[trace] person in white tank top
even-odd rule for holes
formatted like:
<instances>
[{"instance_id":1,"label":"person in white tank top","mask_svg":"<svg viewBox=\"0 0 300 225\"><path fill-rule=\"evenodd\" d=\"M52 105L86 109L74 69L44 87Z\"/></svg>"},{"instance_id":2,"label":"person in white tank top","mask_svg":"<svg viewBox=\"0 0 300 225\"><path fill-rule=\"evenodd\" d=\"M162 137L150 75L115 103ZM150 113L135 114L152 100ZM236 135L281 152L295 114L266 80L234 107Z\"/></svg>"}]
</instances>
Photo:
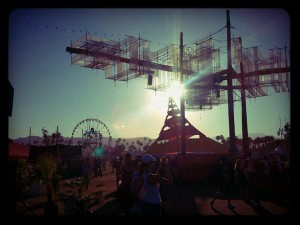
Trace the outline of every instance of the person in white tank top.
<instances>
[{"instance_id":1,"label":"person in white tank top","mask_svg":"<svg viewBox=\"0 0 300 225\"><path fill-rule=\"evenodd\" d=\"M142 214L145 215L157 215L161 214L161 198L159 188L160 190L160 184L165 184L169 185L173 184L173 179L170 168L169 164L166 165L167 177L162 177L157 171L159 171L161 167L161 163L159 162L156 172L152 173L154 163L156 162L156 158L148 154L147 154L142 157L141 173L143 178L144 197L142 205Z\"/></svg>"}]
</instances>

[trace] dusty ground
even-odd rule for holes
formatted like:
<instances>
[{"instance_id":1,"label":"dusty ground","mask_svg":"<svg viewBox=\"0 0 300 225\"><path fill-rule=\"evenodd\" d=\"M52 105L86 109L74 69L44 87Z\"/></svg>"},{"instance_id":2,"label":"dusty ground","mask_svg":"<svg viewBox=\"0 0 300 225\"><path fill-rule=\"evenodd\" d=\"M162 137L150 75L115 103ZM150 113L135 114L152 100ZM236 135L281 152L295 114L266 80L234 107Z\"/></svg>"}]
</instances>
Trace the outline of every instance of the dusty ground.
<instances>
[{"instance_id":1,"label":"dusty ground","mask_svg":"<svg viewBox=\"0 0 300 225\"><path fill-rule=\"evenodd\" d=\"M213 209L210 205L211 198L217 189L216 184L212 181L206 180L208 181L186 182L175 182L175 184L166 188L168 199L165 209L165 215L203 215L207 216L230 215L244 215L248 216L265 215L290 215L290 210L289 195L288 190L284 189L281 187L270 187L269 189L259 190L256 191L257 195L261 201L261 206L259 207L252 203L247 203L239 198L237 190L233 188L233 197L232 204L236 206L235 210L227 209L227 199L217 199ZM103 191L104 200L102 203L91 206L88 210L91 212L91 215L124 215L124 213L117 205L112 193L116 190L115 175L110 168L107 168L102 177L93 178L88 189L84 194L88 194L98 191ZM32 208L32 211L26 211L26 207L20 202L16 202L16 207L17 215L44 215L43 204L46 199L45 194L25 200L31 206L37 206L36 208ZM59 215L64 215L64 202L58 202L59 208Z\"/></svg>"}]
</instances>

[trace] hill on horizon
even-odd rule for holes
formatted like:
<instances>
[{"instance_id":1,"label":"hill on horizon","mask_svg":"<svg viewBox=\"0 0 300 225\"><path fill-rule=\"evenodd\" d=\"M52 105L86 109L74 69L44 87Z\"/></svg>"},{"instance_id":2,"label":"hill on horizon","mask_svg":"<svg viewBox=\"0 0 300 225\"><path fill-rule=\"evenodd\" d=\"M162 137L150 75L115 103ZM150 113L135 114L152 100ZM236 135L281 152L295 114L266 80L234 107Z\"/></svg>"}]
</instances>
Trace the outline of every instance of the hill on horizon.
<instances>
[{"instance_id":1,"label":"hill on horizon","mask_svg":"<svg viewBox=\"0 0 300 225\"><path fill-rule=\"evenodd\" d=\"M250 133L247 135L253 139L258 138L256 137L261 137L270 136L270 135L263 133ZM243 136L244 135L240 134L235 136L239 137L237 138L242 138Z\"/></svg>"},{"instance_id":2,"label":"hill on horizon","mask_svg":"<svg viewBox=\"0 0 300 225\"><path fill-rule=\"evenodd\" d=\"M155 140L148 137L136 137L134 138L121 138L121 143L124 143L123 140L124 139L125 139L125 143L130 143L128 144L130 145L133 141L135 145L138 139L140 141L143 143L144 143L144 138L146 138L145 142L145 146L148 142L149 144L149 139L151 139L151 143ZM12 139L14 143L24 144L28 144L29 142L29 136L25 137L20 137L16 139ZM30 142L32 145L34 141L37 140L38 140L41 145L42 141L45 138L38 136L31 136L30 138ZM103 137L102 139L102 143L104 144L108 144L108 137ZM114 145L116 141L119 138L112 138L112 144ZM75 145L78 140L81 140L81 138L73 138L74 139L74 143ZM71 139L71 137L63 137L65 141Z\"/></svg>"},{"instance_id":3,"label":"hill on horizon","mask_svg":"<svg viewBox=\"0 0 300 225\"><path fill-rule=\"evenodd\" d=\"M129 143L130 145L133 141L135 145L138 139L140 141L144 144L145 143L145 145L150 142L149 141L150 138L151 140L151 144L156 138L151 139L152 138L146 137L137 137L133 138L121 138L121 143L123 143L123 139L125 139L125 143ZM16 139L12 139L14 143L24 144L28 144L29 140L29 136L25 137L21 137ZM258 137L262 137L267 136L266 134L262 133L250 133L247 135L253 139L254 139ZM35 136L31 136L30 139L30 141L33 145L33 141L38 140L41 145L41 143L43 139L43 137ZM108 137L103 137L102 142L104 144L108 144ZM116 141L119 138L112 138L112 144L114 145ZM79 140L81 140L81 138L74 138L74 143L75 143ZM242 138L242 134L240 134L235 136L241 139ZM69 137L64 137L64 140L68 140L72 138ZM215 140L215 136L211 137L208 138ZM146 138L146 139L144 142L144 138Z\"/></svg>"}]
</instances>

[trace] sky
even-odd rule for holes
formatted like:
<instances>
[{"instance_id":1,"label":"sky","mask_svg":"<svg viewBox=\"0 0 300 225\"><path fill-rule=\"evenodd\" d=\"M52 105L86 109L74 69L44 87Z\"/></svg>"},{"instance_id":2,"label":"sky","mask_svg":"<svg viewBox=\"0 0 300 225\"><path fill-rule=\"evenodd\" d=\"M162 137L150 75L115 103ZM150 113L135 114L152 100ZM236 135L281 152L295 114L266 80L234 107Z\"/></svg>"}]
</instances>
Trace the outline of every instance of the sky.
<instances>
[{"instance_id":1,"label":"sky","mask_svg":"<svg viewBox=\"0 0 300 225\"><path fill-rule=\"evenodd\" d=\"M290 47L290 18L288 13L282 9L266 8L204 8L183 9L153 8L101 8L97 9L83 8L55 8L51 9L36 8L32 9L20 8L11 12L9 19L8 77L14 89L13 110L8 122L8 137L12 139L28 136L31 128L31 136L41 136L43 127L51 133L55 132L58 127L63 137L70 137L76 125L81 121L88 118L96 118L106 124L113 138L123 138L146 137L153 139L157 138L166 118L168 106L168 96L146 89L148 80L139 78L124 82L104 79L104 71L92 69L71 65L71 56L65 48L87 32L114 40L122 39L129 35L146 39L151 41L150 50L154 52L170 43L175 44L180 44L180 32L183 32L183 45L202 38L219 30L226 25L226 10L230 10L231 29L232 37L242 37L243 47L259 46L260 50L267 56L268 49L276 47ZM277 133L279 127L290 121L290 92L276 93L269 87L268 96L247 100L248 133L261 133L278 138ZM228 104L223 104L206 111L186 111L185 115L187 120L208 137L214 137L221 134L225 137L229 137L228 112ZM242 135L241 114L241 101L234 103L235 121L235 135ZM226 29L214 36L226 51Z\"/></svg>"}]
</instances>

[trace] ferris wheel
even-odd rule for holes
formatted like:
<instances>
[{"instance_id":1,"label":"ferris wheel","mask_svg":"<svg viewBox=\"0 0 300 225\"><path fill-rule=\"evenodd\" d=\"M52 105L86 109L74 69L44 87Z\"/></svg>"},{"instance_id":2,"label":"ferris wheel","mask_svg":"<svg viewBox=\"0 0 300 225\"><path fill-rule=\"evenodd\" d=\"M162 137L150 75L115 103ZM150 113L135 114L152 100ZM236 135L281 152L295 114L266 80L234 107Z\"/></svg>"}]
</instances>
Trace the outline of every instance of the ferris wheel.
<instances>
[{"instance_id":1,"label":"ferris wheel","mask_svg":"<svg viewBox=\"0 0 300 225\"><path fill-rule=\"evenodd\" d=\"M72 132L72 137L71 135L72 140L75 138L82 138L84 144L87 144L92 145L90 144L102 145L101 141L104 136L108 136L110 141L111 139L110 132L108 128L105 123L98 119L92 118L88 118L79 122L75 127Z\"/></svg>"}]
</instances>

